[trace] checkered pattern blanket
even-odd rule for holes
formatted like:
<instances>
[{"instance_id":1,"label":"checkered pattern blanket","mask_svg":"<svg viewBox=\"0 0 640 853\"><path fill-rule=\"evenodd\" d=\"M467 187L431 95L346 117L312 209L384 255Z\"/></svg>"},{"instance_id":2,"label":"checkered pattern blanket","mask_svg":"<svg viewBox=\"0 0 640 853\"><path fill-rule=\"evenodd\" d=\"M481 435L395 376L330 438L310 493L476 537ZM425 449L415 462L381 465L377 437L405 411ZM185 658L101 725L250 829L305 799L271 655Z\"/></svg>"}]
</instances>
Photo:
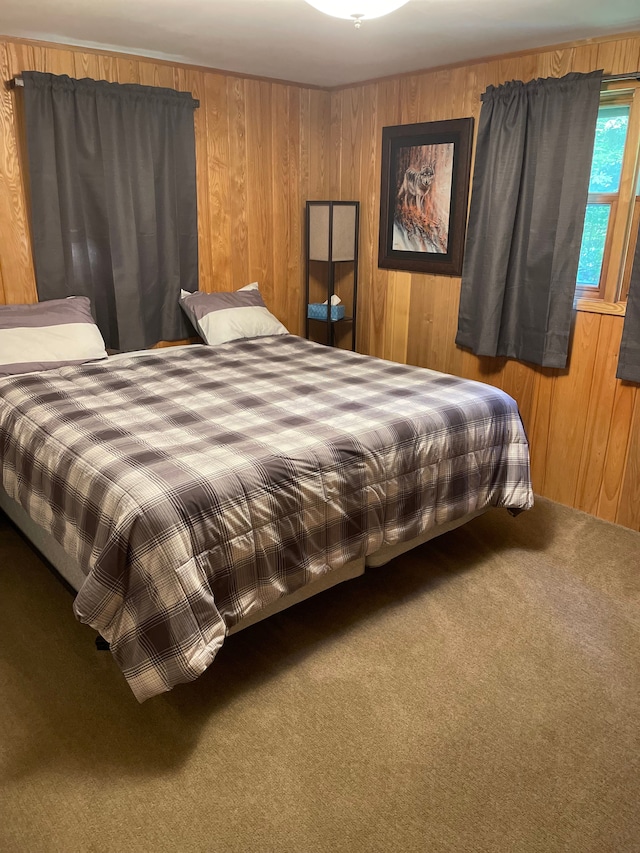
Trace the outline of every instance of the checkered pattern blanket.
<instances>
[{"instance_id":1,"label":"checkered pattern blanket","mask_svg":"<svg viewBox=\"0 0 640 853\"><path fill-rule=\"evenodd\" d=\"M490 505L526 510L532 503L527 442L515 402L496 388L455 377L321 346L292 335L238 341L215 347L191 346L0 380L0 457L3 487L35 521L52 534L87 574L73 606L77 618L101 632L140 702L201 674L211 664L231 625L279 597L383 546L414 538L434 526Z\"/></svg>"}]
</instances>

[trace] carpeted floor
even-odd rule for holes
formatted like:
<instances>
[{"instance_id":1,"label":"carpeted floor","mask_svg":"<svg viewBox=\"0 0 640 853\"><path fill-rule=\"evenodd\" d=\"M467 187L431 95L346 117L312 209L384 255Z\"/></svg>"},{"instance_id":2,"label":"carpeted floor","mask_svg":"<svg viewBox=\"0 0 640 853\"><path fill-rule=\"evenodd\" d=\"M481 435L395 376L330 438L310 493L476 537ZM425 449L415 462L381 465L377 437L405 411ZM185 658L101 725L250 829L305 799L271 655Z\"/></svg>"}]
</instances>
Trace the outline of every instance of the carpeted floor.
<instances>
[{"instance_id":1,"label":"carpeted floor","mask_svg":"<svg viewBox=\"0 0 640 853\"><path fill-rule=\"evenodd\" d=\"M92 631L73 620L71 595L3 518L0 522L0 846L1 853L343 853L631 853L640 851L640 535L540 499L533 510L514 519L500 510L229 639L213 666L200 680L139 706L107 653L95 652Z\"/></svg>"}]
</instances>

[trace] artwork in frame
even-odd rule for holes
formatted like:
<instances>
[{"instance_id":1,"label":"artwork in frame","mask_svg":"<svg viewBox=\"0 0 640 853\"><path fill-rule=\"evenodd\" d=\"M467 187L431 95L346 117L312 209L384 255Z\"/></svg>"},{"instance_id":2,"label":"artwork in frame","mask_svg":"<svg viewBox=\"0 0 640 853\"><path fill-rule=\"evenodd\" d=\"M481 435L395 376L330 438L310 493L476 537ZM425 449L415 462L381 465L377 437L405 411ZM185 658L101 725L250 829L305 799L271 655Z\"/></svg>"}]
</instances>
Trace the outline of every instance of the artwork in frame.
<instances>
[{"instance_id":1,"label":"artwork in frame","mask_svg":"<svg viewBox=\"0 0 640 853\"><path fill-rule=\"evenodd\" d=\"M461 275L467 212L473 129L473 118L458 119L388 127L383 127L382 148L381 203L378 265L383 268L457 276Z\"/></svg>"}]
</instances>

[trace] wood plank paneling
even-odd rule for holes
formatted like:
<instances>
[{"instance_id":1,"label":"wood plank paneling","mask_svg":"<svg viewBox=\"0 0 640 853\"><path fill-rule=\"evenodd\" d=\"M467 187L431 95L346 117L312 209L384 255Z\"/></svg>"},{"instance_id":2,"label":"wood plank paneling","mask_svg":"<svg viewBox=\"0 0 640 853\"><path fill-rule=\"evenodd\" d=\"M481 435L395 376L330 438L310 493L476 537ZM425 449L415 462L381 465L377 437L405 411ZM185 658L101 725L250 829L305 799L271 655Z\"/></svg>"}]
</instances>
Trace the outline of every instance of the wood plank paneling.
<instances>
[{"instance_id":1,"label":"wood plank paneling","mask_svg":"<svg viewBox=\"0 0 640 853\"><path fill-rule=\"evenodd\" d=\"M288 235L288 242L279 241L285 253L285 263L275 282L277 291L280 295L279 300L286 303L285 315L288 319L290 331L299 334L303 333L304 302L296 290L288 287L287 283L293 279L304 265L304 226L302 172L301 102L302 96L299 87L287 87L288 109L288 131L284 130L287 146L287 156L281 179L283 187L280 191L286 195L286 204ZM294 326L291 318L298 317L298 323Z\"/></svg>"},{"instance_id":2,"label":"wood plank paneling","mask_svg":"<svg viewBox=\"0 0 640 853\"><path fill-rule=\"evenodd\" d=\"M360 185L350 197L360 202L359 245L359 278L368 283L373 282L377 271L377 252L379 211L376 202L378 194L376 188L380 185L381 136L377 138L379 123L380 99L381 93L376 86L368 86L364 91L362 128L363 138L370 138L373 144L364 146L360 166ZM374 335L376 322L381 329L384 318L383 308L379 308L377 312L370 313L365 308L362 315L358 314L357 344L359 349L369 345L372 339L371 317L373 317ZM370 304L370 299L385 299L383 295L375 292L375 286L366 286L360 293L360 306ZM363 336L363 331L366 327L366 342Z\"/></svg>"},{"instance_id":3,"label":"wood plank paneling","mask_svg":"<svg viewBox=\"0 0 640 853\"><path fill-rule=\"evenodd\" d=\"M245 120L246 105L245 100L245 85L247 81L235 78L227 78L227 102L229 114L229 149L234 152L234 157L230 158L228 171L230 184L229 208L232 225L230 253L232 272L232 282L243 283L249 282L249 263L247 217L247 150Z\"/></svg>"},{"instance_id":4,"label":"wood plank paneling","mask_svg":"<svg viewBox=\"0 0 640 853\"><path fill-rule=\"evenodd\" d=\"M585 73L598 68L598 44L585 44L574 47L574 56L571 70L574 71Z\"/></svg>"},{"instance_id":5,"label":"wood plank paneling","mask_svg":"<svg viewBox=\"0 0 640 853\"><path fill-rule=\"evenodd\" d=\"M609 432L603 477L597 511L599 517L616 522L627 466L629 462L629 451L636 392L636 386L627 383L617 382L613 403L611 423Z\"/></svg>"},{"instance_id":6,"label":"wood plank paneling","mask_svg":"<svg viewBox=\"0 0 640 853\"><path fill-rule=\"evenodd\" d=\"M58 75L70 73L70 69L74 69L74 53L71 49L62 48L45 47L43 48L34 50L36 54L40 53L41 57L40 67L33 69Z\"/></svg>"},{"instance_id":7,"label":"wood plank paneling","mask_svg":"<svg viewBox=\"0 0 640 853\"><path fill-rule=\"evenodd\" d=\"M455 346L460 279L416 274L409 276L377 268L377 222L368 221L361 243L361 281L359 307L364 333L358 341L363 351L477 379L501 387L518 401L530 441L534 489L539 493L640 530L640 419L637 388L614 379L623 317L582 313L577 316L569 366L565 371L539 368L503 359L479 358ZM361 133L358 87L334 91L331 96L331 139L340 141L332 151L340 160L332 169L337 178L337 193L354 194L372 210L379 210L379 183L370 180L372 158L379 162L378 140L385 125L439 120L472 115L478 120L483 89L513 79L524 80L603 68L608 73L626 73L640 68L640 35L603 39L493 59L478 63L363 84L362 91L371 103L377 95L377 116L368 115L366 131ZM353 139L361 140L362 150L354 150ZM393 90L393 108L384 108Z\"/></svg>"},{"instance_id":8,"label":"wood plank paneling","mask_svg":"<svg viewBox=\"0 0 640 853\"><path fill-rule=\"evenodd\" d=\"M331 155L331 100L328 93L321 93L310 90L302 93L301 104L303 110L301 118L302 135L301 140L301 159L304 164L302 187L304 200L321 200L327 197L332 197L331 180L331 169L334 159Z\"/></svg>"},{"instance_id":9,"label":"wood plank paneling","mask_svg":"<svg viewBox=\"0 0 640 853\"><path fill-rule=\"evenodd\" d=\"M532 416L532 422L528 434L531 447L531 470L534 489L536 493L546 495L547 483L547 466L546 462L549 446L549 436L554 394L555 382L557 370L549 368L541 368L536 385L535 400Z\"/></svg>"},{"instance_id":10,"label":"wood plank paneling","mask_svg":"<svg viewBox=\"0 0 640 853\"><path fill-rule=\"evenodd\" d=\"M525 427L528 430L533 418L535 396L537 389L538 375L532 366L512 360L508 360L504 367L501 377L501 386L504 391L517 400Z\"/></svg>"},{"instance_id":11,"label":"wood plank paneling","mask_svg":"<svg viewBox=\"0 0 640 853\"><path fill-rule=\"evenodd\" d=\"M114 82L126 84L132 84L139 83L139 66L138 62L131 59L123 57L116 60L116 78Z\"/></svg>"},{"instance_id":12,"label":"wood plank paneling","mask_svg":"<svg viewBox=\"0 0 640 853\"><path fill-rule=\"evenodd\" d=\"M178 69L174 72L174 87L179 91L190 92L200 103L200 107L194 110L194 128L195 134L198 231L198 248L199 288L208 292L215 289L213 282L213 270L209 202L210 204L209 189L207 131L207 116L206 93L203 74L198 71Z\"/></svg>"},{"instance_id":13,"label":"wood plank paneling","mask_svg":"<svg viewBox=\"0 0 640 853\"><path fill-rule=\"evenodd\" d=\"M627 453L626 471L622 487L616 519L619 523L634 529L640 529L640 393L636 388L634 411L630 431L630 438Z\"/></svg>"},{"instance_id":14,"label":"wood plank paneling","mask_svg":"<svg viewBox=\"0 0 640 853\"><path fill-rule=\"evenodd\" d=\"M270 158L273 165L273 174L270 182L271 194L271 211L274 218L280 225L279 232L282 238L272 243L273 266L272 276L274 289L278 288L278 283L287 279L289 255L289 247L295 245L291 235L290 197L291 189L298 190L297 177L297 169L290 162L290 144L295 147L298 128L297 121L291 122L289 91L287 87L272 87L271 113L269 125L272 129ZM288 295L285 291L282 302L286 314ZM273 291L270 295L273 302Z\"/></svg>"},{"instance_id":15,"label":"wood plank paneling","mask_svg":"<svg viewBox=\"0 0 640 853\"><path fill-rule=\"evenodd\" d=\"M622 325L617 318L606 315L601 315L599 338L597 345L598 363L593 372L592 380L587 399L586 407L581 407L585 417L585 427L577 489L575 506L592 514L597 514L600 491L603 480L607 447L613 412L613 404L618 381L615 376L622 331Z\"/></svg>"},{"instance_id":16,"label":"wood plank paneling","mask_svg":"<svg viewBox=\"0 0 640 853\"><path fill-rule=\"evenodd\" d=\"M500 83L512 80L521 80L525 81L540 76L544 76L538 73L538 66L537 57L533 54L523 57L510 57L490 63L493 67L497 64L497 78L496 83Z\"/></svg>"},{"instance_id":17,"label":"wood plank paneling","mask_svg":"<svg viewBox=\"0 0 640 853\"><path fill-rule=\"evenodd\" d=\"M573 49L566 49L562 50L554 50L543 53L536 57L532 55L537 61L536 73L538 77L562 77L573 70L574 53Z\"/></svg>"},{"instance_id":18,"label":"wood plank paneling","mask_svg":"<svg viewBox=\"0 0 640 853\"><path fill-rule=\"evenodd\" d=\"M562 476L548 477L544 494L553 500L574 506L586 423L586 417L576 418L576 412L588 398L592 382L601 314L581 313L576 316L576 320L571 348L569 368L559 372L554 381L553 404L549 417L548 443L545 458L545 466L548 471L562 471Z\"/></svg>"},{"instance_id":19,"label":"wood plank paneling","mask_svg":"<svg viewBox=\"0 0 640 853\"><path fill-rule=\"evenodd\" d=\"M98 79L100 74L99 61L97 55L92 53L82 53L78 52L74 54L74 65L73 76L78 79L85 78Z\"/></svg>"},{"instance_id":20,"label":"wood plank paneling","mask_svg":"<svg viewBox=\"0 0 640 853\"><path fill-rule=\"evenodd\" d=\"M209 224L210 230L207 239L211 254L212 289L222 291L234 289L230 248L232 244L232 233L230 203L231 188L230 177L230 137L229 114L227 107L227 84L225 78L218 74L206 74L205 81L204 106L201 101L201 109L205 110L207 154L207 192L209 207Z\"/></svg>"},{"instance_id":21,"label":"wood plank paneling","mask_svg":"<svg viewBox=\"0 0 640 853\"><path fill-rule=\"evenodd\" d=\"M158 64L142 60L138 62L139 74L139 78L138 82L142 85L169 88L173 88L174 82L174 72L172 67L166 64ZM95 78L95 74L88 74L87 76Z\"/></svg>"},{"instance_id":22,"label":"wood plank paneling","mask_svg":"<svg viewBox=\"0 0 640 853\"><path fill-rule=\"evenodd\" d=\"M400 81L395 80L369 87L371 99L376 98L376 118L375 127L368 126L369 158L363 156L363 162L369 166L361 178L361 187L353 198L362 200L367 209L365 231L361 230L359 286L359 327L363 332L358 339L358 348L362 351L381 355L384 344L386 329L387 273L377 267L378 251L381 167L382 127L401 124ZM373 161L374 169L369 168Z\"/></svg>"},{"instance_id":23,"label":"wood plank paneling","mask_svg":"<svg viewBox=\"0 0 640 853\"><path fill-rule=\"evenodd\" d=\"M271 85L261 81L246 81L247 106L246 119L247 163L247 219L249 239L249 279L245 282L258 280L269 304L273 283L273 234L269 221L271 214L271 189L273 178L271 123Z\"/></svg>"},{"instance_id":24,"label":"wood plank paneling","mask_svg":"<svg viewBox=\"0 0 640 853\"><path fill-rule=\"evenodd\" d=\"M621 74L639 71L640 49L640 39L636 37L607 41L598 46L597 61L596 67L603 69L605 74Z\"/></svg>"},{"instance_id":25,"label":"wood plank paneling","mask_svg":"<svg viewBox=\"0 0 640 853\"><path fill-rule=\"evenodd\" d=\"M100 54L98 59L99 79L103 79L112 82L118 82L118 57L111 55L104 55Z\"/></svg>"},{"instance_id":26,"label":"wood plank paneling","mask_svg":"<svg viewBox=\"0 0 640 853\"><path fill-rule=\"evenodd\" d=\"M15 92L2 85L0 89L0 235L0 266L5 284L3 290L3 300L7 303L31 303L37 301L34 272L31 257L31 246L27 218L27 207L26 196L19 159L20 134L17 125L16 113L17 107ZM25 69L15 51L0 43L0 72L3 80L11 79Z\"/></svg>"}]
</instances>

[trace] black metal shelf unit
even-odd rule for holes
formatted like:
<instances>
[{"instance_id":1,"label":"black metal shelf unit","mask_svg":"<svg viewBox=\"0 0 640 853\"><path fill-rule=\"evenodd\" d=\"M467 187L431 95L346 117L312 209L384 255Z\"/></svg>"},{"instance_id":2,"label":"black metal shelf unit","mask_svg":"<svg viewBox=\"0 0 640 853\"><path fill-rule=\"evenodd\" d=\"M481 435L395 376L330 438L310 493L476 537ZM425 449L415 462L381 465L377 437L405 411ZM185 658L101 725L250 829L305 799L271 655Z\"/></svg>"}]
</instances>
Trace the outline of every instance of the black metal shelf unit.
<instances>
[{"instance_id":1,"label":"black metal shelf unit","mask_svg":"<svg viewBox=\"0 0 640 853\"><path fill-rule=\"evenodd\" d=\"M306 231L305 318L305 336L310 339L313 328L323 329L324 344L336 346L336 332L350 325L350 347L354 352L356 348L357 274L358 266L359 201L306 201ZM336 293L336 264L352 264L352 283L348 289L350 294L349 305L332 306L332 298ZM320 303L311 303L312 265L324 265L323 276L323 298Z\"/></svg>"}]
</instances>

